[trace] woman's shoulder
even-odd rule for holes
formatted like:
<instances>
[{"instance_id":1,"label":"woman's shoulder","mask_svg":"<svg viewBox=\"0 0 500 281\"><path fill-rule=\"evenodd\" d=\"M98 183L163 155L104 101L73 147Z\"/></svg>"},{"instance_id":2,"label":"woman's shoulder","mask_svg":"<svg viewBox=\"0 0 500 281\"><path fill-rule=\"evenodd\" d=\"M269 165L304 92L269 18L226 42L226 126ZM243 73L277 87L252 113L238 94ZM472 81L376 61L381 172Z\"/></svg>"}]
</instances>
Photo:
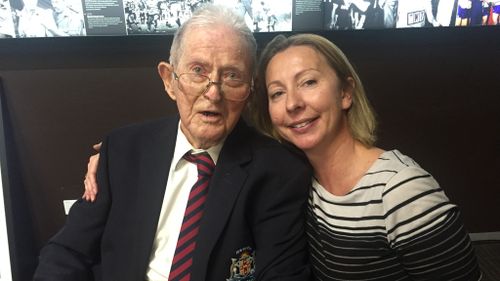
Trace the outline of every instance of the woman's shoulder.
<instances>
[{"instance_id":1,"label":"woman's shoulder","mask_svg":"<svg viewBox=\"0 0 500 281\"><path fill-rule=\"evenodd\" d=\"M434 177L427 171L420 166L415 160L395 149L396 150L385 151L379 158L379 170L392 173L385 178L385 185L383 193L385 196L389 193L393 193L395 194L401 192L405 193L408 192L413 193L437 191L441 191L441 187Z\"/></svg>"},{"instance_id":2,"label":"woman's shoulder","mask_svg":"<svg viewBox=\"0 0 500 281\"><path fill-rule=\"evenodd\" d=\"M396 183L400 183L413 178L422 178L420 177L428 178L434 181L431 175L425 170L412 158L402 153L396 149L384 151L378 158L372 166L367 172L366 176L369 176L372 180L375 179L379 182L385 182L387 188Z\"/></svg>"},{"instance_id":3,"label":"woman's shoulder","mask_svg":"<svg viewBox=\"0 0 500 281\"><path fill-rule=\"evenodd\" d=\"M416 167L420 168L419 164L410 157L402 153L396 149L388 150L383 152L379 157L377 163L380 168L391 169L396 171L400 171L406 168L411 167Z\"/></svg>"},{"instance_id":4,"label":"woman's shoulder","mask_svg":"<svg viewBox=\"0 0 500 281\"><path fill-rule=\"evenodd\" d=\"M365 177L379 181L383 181L387 182L394 176L405 170L406 170L410 167L421 169L419 165L411 158L403 154L399 150L396 149L392 150L383 151L367 171Z\"/></svg>"}]
</instances>

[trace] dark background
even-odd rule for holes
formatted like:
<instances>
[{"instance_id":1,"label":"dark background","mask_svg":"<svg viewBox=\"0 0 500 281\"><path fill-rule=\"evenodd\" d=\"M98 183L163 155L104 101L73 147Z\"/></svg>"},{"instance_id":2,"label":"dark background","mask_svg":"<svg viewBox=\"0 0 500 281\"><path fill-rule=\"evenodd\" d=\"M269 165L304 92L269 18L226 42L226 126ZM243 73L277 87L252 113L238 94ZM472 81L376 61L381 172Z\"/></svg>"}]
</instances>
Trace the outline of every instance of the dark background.
<instances>
[{"instance_id":1,"label":"dark background","mask_svg":"<svg viewBox=\"0 0 500 281\"><path fill-rule=\"evenodd\" d=\"M175 113L175 106L166 95L156 69L157 62L168 59L168 52L172 37L168 35L138 36L4 39L0 40L1 105L6 149L2 158L4 186L14 279L18 281L30 280L39 249L61 227L65 220L63 200L81 197L88 157L93 153L91 146L102 138L111 128ZM500 28L494 27L468 27L464 28L434 28L320 32L342 48L359 72L379 117L379 146L385 149L396 148L413 158L436 178L449 196L462 210L466 227L471 232L500 232L500 197L497 190L500 186L500 120L499 105ZM261 48L276 34L259 32L256 37Z\"/></svg>"}]
</instances>

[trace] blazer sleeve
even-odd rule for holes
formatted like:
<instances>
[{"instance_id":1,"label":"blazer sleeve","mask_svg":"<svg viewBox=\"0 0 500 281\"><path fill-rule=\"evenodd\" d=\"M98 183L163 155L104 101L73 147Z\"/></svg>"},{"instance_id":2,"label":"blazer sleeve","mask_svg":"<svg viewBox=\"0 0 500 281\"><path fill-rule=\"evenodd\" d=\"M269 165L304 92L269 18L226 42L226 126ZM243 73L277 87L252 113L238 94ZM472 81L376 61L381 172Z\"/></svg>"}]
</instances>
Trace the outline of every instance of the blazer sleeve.
<instances>
[{"instance_id":1,"label":"blazer sleeve","mask_svg":"<svg viewBox=\"0 0 500 281\"><path fill-rule=\"evenodd\" d=\"M263 183L264 188L260 189L254 197L251 218L253 233L256 245L256 280L263 280L303 281L310 279L310 269L308 259L308 252L305 231L305 210L311 179L310 169L305 165L295 165L299 162L290 161L286 163L273 163L275 167L280 165L280 168L271 168L273 175Z\"/></svg>"},{"instance_id":2,"label":"blazer sleeve","mask_svg":"<svg viewBox=\"0 0 500 281\"><path fill-rule=\"evenodd\" d=\"M100 262L100 244L102 235L105 227L111 200L107 174L107 140L104 141L101 149L98 170L99 194L94 202L90 202L80 199L73 205L68 215L65 225L56 235L51 238L41 251L39 258L39 263L34 275L34 281L66 281L70 280L75 281L81 281L94 280L92 272L92 267Z\"/></svg>"}]
</instances>

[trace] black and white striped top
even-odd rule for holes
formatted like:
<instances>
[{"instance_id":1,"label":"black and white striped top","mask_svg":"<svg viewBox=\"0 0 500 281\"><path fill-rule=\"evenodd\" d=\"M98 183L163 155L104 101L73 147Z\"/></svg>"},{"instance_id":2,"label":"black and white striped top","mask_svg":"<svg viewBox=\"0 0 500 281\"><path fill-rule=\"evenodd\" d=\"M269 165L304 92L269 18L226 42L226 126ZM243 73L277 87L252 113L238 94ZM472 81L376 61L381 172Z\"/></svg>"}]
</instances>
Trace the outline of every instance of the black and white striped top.
<instances>
[{"instance_id":1,"label":"black and white striped top","mask_svg":"<svg viewBox=\"0 0 500 281\"><path fill-rule=\"evenodd\" d=\"M309 239L312 265L316 280L479 280L481 275L470 240L463 226L457 206L451 203L434 178L410 158L395 150L384 152L350 192L343 196L332 195L314 179L309 201L307 231Z\"/></svg>"}]
</instances>

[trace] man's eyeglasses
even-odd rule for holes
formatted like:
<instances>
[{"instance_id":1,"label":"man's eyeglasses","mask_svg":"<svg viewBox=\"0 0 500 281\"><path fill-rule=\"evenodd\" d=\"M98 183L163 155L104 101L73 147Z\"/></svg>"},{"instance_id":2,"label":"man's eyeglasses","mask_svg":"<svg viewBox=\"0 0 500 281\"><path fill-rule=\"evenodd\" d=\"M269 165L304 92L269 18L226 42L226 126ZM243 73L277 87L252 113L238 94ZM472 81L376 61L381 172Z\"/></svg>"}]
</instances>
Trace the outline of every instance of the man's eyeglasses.
<instances>
[{"instance_id":1,"label":"man's eyeglasses","mask_svg":"<svg viewBox=\"0 0 500 281\"><path fill-rule=\"evenodd\" d=\"M178 75L174 72L174 77L178 82L178 88L186 94L192 96L199 96L205 94L209 89L213 85L220 87L222 95L225 99L233 101L243 101L247 99L250 93L249 88L248 90L249 83L240 79L234 78L229 75L222 77L222 81L212 81L208 76L194 73L185 73Z\"/></svg>"}]
</instances>

